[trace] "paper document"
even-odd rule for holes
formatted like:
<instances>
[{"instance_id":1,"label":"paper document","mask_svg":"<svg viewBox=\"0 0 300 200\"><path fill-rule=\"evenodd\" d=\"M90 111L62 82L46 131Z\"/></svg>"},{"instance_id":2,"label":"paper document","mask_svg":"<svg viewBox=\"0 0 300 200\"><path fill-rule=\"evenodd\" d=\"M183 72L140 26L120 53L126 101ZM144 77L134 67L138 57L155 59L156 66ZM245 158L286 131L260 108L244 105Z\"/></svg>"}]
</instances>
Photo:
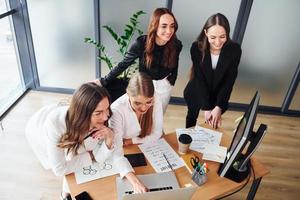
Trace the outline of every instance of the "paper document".
<instances>
[{"instance_id":1,"label":"paper document","mask_svg":"<svg viewBox=\"0 0 300 200\"><path fill-rule=\"evenodd\" d=\"M83 168L79 171L75 172L75 175L76 183L79 184L94 180L105 177L113 175L118 174L112 164L111 165L112 161L108 160L105 161L105 162L101 164L99 163L93 163L93 165L86 167Z\"/></svg>"},{"instance_id":2,"label":"paper document","mask_svg":"<svg viewBox=\"0 0 300 200\"><path fill-rule=\"evenodd\" d=\"M184 166L184 164L177 154L172 148L166 141L163 137L162 139L161 138L157 142L138 145L140 149L144 154L156 172L166 172L171 171L171 169L169 165L170 164L173 169L176 169Z\"/></svg>"},{"instance_id":3,"label":"paper document","mask_svg":"<svg viewBox=\"0 0 300 200\"><path fill-rule=\"evenodd\" d=\"M217 146L209 144L205 145L205 150L204 150L202 159L205 160L216 161L214 162L224 163L225 157L226 157L227 149L226 147L221 146Z\"/></svg>"},{"instance_id":4,"label":"paper document","mask_svg":"<svg viewBox=\"0 0 300 200\"><path fill-rule=\"evenodd\" d=\"M222 133L217 131L212 130L198 126L197 126L193 129L186 129L184 128L176 129L177 138L178 140L179 135L185 133L185 134L189 134L192 138L192 142L190 146L190 149L198 152L203 153L205 149L205 145L207 144L211 144L217 146L219 146L222 137Z\"/></svg>"}]
</instances>

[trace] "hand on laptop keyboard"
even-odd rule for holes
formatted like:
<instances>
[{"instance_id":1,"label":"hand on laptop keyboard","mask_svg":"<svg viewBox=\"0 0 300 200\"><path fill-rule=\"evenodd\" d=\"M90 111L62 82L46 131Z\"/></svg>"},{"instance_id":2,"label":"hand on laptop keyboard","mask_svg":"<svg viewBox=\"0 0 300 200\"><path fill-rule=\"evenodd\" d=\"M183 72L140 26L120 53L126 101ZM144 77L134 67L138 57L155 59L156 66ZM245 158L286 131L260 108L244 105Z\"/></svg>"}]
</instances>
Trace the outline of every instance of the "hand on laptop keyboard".
<instances>
[{"instance_id":1,"label":"hand on laptop keyboard","mask_svg":"<svg viewBox=\"0 0 300 200\"><path fill-rule=\"evenodd\" d=\"M174 188L171 186L167 187L163 187L157 188L151 188L147 191L150 192L158 191L165 190L171 190ZM125 194L133 194L134 191L126 191Z\"/></svg>"}]
</instances>

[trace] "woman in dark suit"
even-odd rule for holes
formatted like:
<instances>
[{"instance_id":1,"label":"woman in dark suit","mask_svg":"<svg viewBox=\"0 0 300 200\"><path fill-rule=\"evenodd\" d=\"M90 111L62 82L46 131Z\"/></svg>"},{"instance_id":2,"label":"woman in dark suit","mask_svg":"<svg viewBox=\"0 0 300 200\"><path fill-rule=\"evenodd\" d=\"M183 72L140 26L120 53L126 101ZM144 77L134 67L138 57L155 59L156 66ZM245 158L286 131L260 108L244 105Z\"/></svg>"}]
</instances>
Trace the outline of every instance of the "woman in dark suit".
<instances>
[{"instance_id":1,"label":"woman in dark suit","mask_svg":"<svg viewBox=\"0 0 300 200\"><path fill-rule=\"evenodd\" d=\"M195 126L200 109L204 110L205 122L215 128L221 125L221 115L228 109L228 103L237 74L241 55L241 50L240 45L231 41L229 34L230 30L228 19L223 14L218 13L209 17L196 41L192 45L190 51L193 64L191 72L191 77L184 91L184 95L188 108L186 119L186 127Z\"/></svg>"}]
</instances>

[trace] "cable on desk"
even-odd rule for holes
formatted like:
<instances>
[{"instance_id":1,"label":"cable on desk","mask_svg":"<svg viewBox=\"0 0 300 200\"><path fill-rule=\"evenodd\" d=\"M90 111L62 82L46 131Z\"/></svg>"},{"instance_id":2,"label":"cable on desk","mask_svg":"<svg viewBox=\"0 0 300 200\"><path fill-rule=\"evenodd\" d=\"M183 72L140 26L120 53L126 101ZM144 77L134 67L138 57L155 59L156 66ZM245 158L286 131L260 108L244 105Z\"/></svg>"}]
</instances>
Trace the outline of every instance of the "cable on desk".
<instances>
[{"instance_id":1,"label":"cable on desk","mask_svg":"<svg viewBox=\"0 0 300 200\"><path fill-rule=\"evenodd\" d=\"M253 174L254 179L253 180L257 179L256 178L254 169L251 164L251 170Z\"/></svg>"},{"instance_id":2,"label":"cable on desk","mask_svg":"<svg viewBox=\"0 0 300 200\"><path fill-rule=\"evenodd\" d=\"M245 188L245 187L248 183L251 177L251 174L253 174L254 178L255 181L255 173L253 168L251 164L250 166L251 170L252 173L249 174L247 180L243 186L237 190L222 197L215 199L218 200L223 199L236 193L240 191L244 188Z\"/></svg>"}]
</instances>

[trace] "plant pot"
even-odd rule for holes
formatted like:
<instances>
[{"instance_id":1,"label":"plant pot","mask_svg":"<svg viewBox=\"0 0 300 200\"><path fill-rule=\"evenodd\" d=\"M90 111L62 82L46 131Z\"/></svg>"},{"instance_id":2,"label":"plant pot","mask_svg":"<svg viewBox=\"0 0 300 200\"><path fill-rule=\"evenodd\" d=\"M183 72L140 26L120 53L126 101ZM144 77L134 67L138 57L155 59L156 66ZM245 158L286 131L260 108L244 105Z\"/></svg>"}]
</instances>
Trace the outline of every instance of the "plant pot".
<instances>
[{"instance_id":1,"label":"plant pot","mask_svg":"<svg viewBox=\"0 0 300 200\"><path fill-rule=\"evenodd\" d=\"M114 101L121 96L126 93L126 89L129 81L129 79L115 79L112 81L108 83L110 84L107 84L106 88L108 91L110 95L112 103Z\"/></svg>"}]
</instances>

